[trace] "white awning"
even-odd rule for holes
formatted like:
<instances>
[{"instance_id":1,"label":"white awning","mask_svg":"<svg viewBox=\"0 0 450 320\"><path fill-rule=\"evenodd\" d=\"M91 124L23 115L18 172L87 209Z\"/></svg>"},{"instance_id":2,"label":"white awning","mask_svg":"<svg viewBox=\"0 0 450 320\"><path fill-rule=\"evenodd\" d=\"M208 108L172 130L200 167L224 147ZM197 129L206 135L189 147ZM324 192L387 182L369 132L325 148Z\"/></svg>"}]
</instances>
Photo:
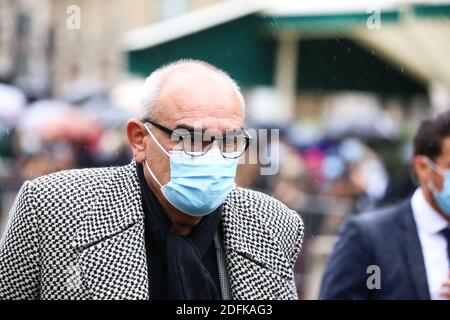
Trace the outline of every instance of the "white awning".
<instances>
[{"instance_id":1,"label":"white awning","mask_svg":"<svg viewBox=\"0 0 450 320\"><path fill-rule=\"evenodd\" d=\"M358 41L365 46L375 50L383 55L401 70L406 72L425 82L430 83L438 82L450 89L450 19L408 19L406 18L397 23L382 25L379 30L370 30L366 28L359 29L351 34Z\"/></svg>"}]
</instances>

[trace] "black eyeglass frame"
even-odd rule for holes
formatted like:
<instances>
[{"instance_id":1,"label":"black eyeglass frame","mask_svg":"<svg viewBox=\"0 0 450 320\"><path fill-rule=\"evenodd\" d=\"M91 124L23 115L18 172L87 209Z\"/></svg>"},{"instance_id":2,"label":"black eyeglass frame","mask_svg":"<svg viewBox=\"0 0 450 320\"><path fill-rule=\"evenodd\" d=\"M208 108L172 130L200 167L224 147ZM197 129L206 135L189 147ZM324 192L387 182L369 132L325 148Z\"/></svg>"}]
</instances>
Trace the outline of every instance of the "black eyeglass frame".
<instances>
[{"instance_id":1,"label":"black eyeglass frame","mask_svg":"<svg viewBox=\"0 0 450 320\"><path fill-rule=\"evenodd\" d=\"M147 118L141 121L144 123L149 123L167 134L177 136L184 140L186 137L191 135L191 133L183 133L177 132L177 129L173 130L151 119ZM229 159L236 159L243 155L246 151L251 143L252 138L248 132L243 128L238 129L242 131L243 135L242 136L246 142L245 146L243 150L239 155L232 157L226 156L220 147L220 151L223 157ZM193 153L193 154L186 152L183 147L183 150L187 155L195 157L196 156L201 156L208 152L209 148L205 151L201 153ZM216 138L215 136L210 136L211 141L210 145L212 145ZM181 129L184 130L186 129Z\"/></svg>"}]
</instances>

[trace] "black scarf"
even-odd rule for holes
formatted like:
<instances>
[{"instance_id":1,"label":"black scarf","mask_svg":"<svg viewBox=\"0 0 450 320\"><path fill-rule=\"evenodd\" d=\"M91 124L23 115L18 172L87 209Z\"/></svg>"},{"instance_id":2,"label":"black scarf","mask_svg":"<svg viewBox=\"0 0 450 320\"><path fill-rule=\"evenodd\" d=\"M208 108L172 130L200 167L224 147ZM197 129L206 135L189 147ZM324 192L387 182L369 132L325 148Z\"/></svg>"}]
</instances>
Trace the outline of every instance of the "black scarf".
<instances>
[{"instance_id":1,"label":"black scarf","mask_svg":"<svg viewBox=\"0 0 450 320\"><path fill-rule=\"evenodd\" d=\"M219 285L214 241L213 239L221 219L221 207L203 218L188 237L175 234L170 231L170 221L148 184L145 178L142 164L137 164L137 171L142 193L144 213L145 217L146 243L147 256L150 285L151 290L150 295L152 299L193 300L216 300L221 299Z\"/></svg>"}]
</instances>

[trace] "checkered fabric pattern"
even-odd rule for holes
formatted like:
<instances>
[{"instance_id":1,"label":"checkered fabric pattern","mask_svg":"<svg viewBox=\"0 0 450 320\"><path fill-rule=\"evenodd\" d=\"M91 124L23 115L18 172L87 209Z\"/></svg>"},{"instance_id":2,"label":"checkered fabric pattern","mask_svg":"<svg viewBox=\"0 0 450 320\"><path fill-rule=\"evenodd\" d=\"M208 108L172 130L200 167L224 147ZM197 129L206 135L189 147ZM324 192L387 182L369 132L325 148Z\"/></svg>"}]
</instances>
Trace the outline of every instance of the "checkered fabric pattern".
<instances>
[{"instance_id":1,"label":"checkered fabric pattern","mask_svg":"<svg viewBox=\"0 0 450 320\"><path fill-rule=\"evenodd\" d=\"M148 299L149 286L144 238L144 222L140 190L136 172L136 164L132 162L127 166L106 168L68 170L41 177L25 183L18 194L10 215L6 230L0 242L0 299ZM257 299L297 299L293 273L293 264L300 250L303 237L303 224L299 215L276 200L264 194L243 188L236 188L223 203L222 236L220 250L228 277L230 298L250 300Z\"/></svg>"}]
</instances>

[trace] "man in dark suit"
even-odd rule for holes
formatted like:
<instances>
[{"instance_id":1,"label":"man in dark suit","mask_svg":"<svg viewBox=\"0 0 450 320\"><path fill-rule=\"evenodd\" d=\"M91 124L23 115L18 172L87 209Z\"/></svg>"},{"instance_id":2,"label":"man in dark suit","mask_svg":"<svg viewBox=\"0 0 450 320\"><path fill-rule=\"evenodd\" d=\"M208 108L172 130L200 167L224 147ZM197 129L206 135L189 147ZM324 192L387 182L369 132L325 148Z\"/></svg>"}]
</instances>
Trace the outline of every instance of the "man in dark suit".
<instances>
[{"instance_id":1,"label":"man in dark suit","mask_svg":"<svg viewBox=\"0 0 450 320\"><path fill-rule=\"evenodd\" d=\"M450 299L449 263L450 245L450 112L446 112L422 123L414 140L414 150L413 167L420 185L411 198L397 205L373 212L366 213L350 218L341 229L336 245L327 265L322 282L320 299Z\"/></svg>"}]
</instances>

